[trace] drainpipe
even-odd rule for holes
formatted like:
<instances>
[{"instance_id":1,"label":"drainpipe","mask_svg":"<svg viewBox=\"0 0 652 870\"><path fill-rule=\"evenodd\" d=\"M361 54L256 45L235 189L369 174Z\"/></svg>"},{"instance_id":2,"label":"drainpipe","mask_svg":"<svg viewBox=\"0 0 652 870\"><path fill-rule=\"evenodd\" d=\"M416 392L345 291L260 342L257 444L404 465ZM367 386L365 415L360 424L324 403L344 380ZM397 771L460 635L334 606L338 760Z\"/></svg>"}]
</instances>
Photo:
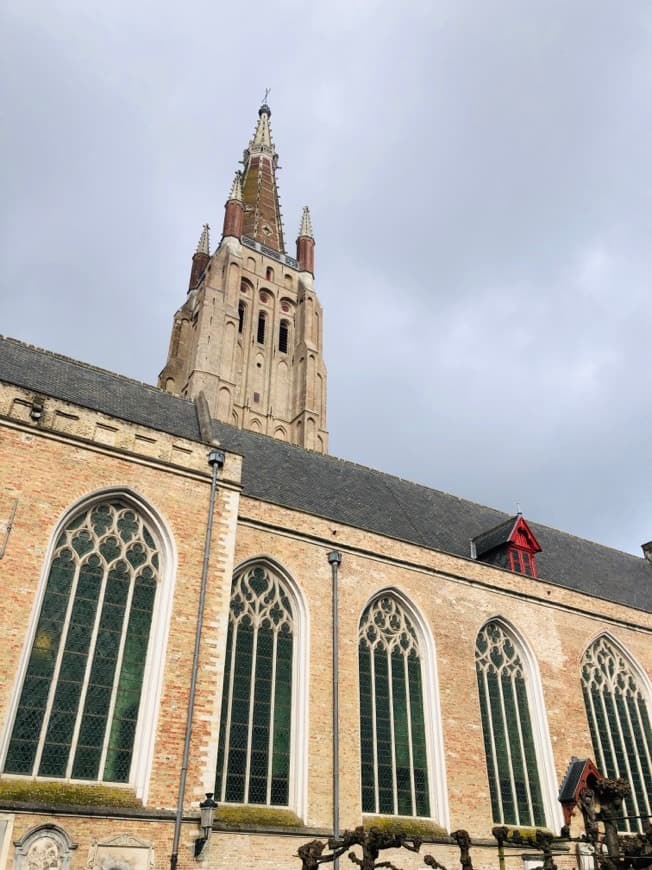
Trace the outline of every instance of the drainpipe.
<instances>
[{"instance_id":1,"label":"drainpipe","mask_svg":"<svg viewBox=\"0 0 652 870\"><path fill-rule=\"evenodd\" d=\"M328 555L328 561L331 566L332 574L332 713L333 746L332 744L333 766L333 838L339 837L339 713L338 695L339 691L338 680L338 597L337 592L338 570L342 560L342 554L337 551L330 551ZM339 857L335 857L333 866L335 870L339 869Z\"/></svg>"},{"instance_id":2,"label":"drainpipe","mask_svg":"<svg viewBox=\"0 0 652 870\"><path fill-rule=\"evenodd\" d=\"M175 870L178 862L178 853L189 757L192 731L192 722L196 689L203 618L209 564L218 473L219 469L223 467L225 460L225 454L222 450L211 449L208 455L208 462L212 469L211 486L205 538L204 554L197 617L186 725L183 755L174 832L172 851L170 859L170 870Z\"/></svg>"}]
</instances>

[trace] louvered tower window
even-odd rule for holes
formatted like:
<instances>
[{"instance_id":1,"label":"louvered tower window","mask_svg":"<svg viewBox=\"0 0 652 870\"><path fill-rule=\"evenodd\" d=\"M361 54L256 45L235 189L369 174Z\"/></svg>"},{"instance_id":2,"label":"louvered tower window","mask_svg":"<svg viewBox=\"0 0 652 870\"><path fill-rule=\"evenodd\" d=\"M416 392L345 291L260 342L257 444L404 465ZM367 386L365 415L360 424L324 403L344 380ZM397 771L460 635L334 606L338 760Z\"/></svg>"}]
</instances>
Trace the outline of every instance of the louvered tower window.
<instances>
[{"instance_id":1,"label":"louvered tower window","mask_svg":"<svg viewBox=\"0 0 652 870\"><path fill-rule=\"evenodd\" d=\"M287 320L281 320L279 327L279 344L278 348L280 353L287 353L288 348L289 325Z\"/></svg>"},{"instance_id":2,"label":"louvered tower window","mask_svg":"<svg viewBox=\"0 0 652 870\"><path fill-rule=\"evenodd\" d=\"M414 626L398 600L388 594L371 603L361 618L359 633L360 722L361 744L362 812L416 816L430 816L427 758L423 704L422 669L419 639Z\"/></svg>"},{"instance_id":3,"label":"louvered tower window","mask_svg":"<svg viewBox=\"0 0 652 870\"><path fill-rule=\"evenodd\" d=\"M56 542L4 767L5 773L122 783L129 780L149 636L157 586L159 559L155 542L145 522L134 509L117 500L94 505L68 523Z\"/></svg>"},{"instance_id":4,"label":"louvered tower window","mask_svg":"<svg viewBox=\"0 0 652 870\"><path fill-rule=\"evenodd\" d=\"M236 575L233 582L226 650L226 659L215 793L217 801L273 805L288 805L289 796L293 663L295 624L293 612L286 588L280 578L265 565L254 565Z\"/></svg>"},{"instance_id":5,"label":"louvered tower window","mask_svg":"<svg viewBox=\"0 0 652 870\"><path fill-rule=\"evenodd\" d=\"M581 667L582 688L597 766L604 775L610 778L626 778L632 787L632 794L624 803L624 815L640 816L652 814L652 730L647 696L641 680L623 653L603 635L593 642L585 652ZM630 831L642 830L642 820L631 819L622 822L622 829Z\"/></svg>"},{"instance_id":6,"label":"louvered tower window","mask_svg":"<svg viewBox=\"0 0 652 870\"><path fill-rule=\"evenodd\" d=\"M476 667L487 768L494 821L503 824L526 826L545 826L546 822L528 696L528 682L530 678L514 639L500 622L493 621L486 624L478 634L476 642Z\"/></svg>"},{"instance_id":7,"label":"louvered tower window","mask_svg":"<svg viewBox=\"0 0 652 870\"><path fill-rule=\"evenodd\" d=\"M242 334L244 327L245 316L246 310L246 306L244 302L240 302L238 308L238 332Z\"/></svg>"},{"instance_id":8,"label":"louvered tower window","mask_svg":"<svg viewBox=\"0 0 652 870\"><path fill-rule=\"evenodd\" d=\"M266 318L264 313L260 312L258 317L257 330L257 342L264 345L265 339Z\"/></svg>"}]
</instances>

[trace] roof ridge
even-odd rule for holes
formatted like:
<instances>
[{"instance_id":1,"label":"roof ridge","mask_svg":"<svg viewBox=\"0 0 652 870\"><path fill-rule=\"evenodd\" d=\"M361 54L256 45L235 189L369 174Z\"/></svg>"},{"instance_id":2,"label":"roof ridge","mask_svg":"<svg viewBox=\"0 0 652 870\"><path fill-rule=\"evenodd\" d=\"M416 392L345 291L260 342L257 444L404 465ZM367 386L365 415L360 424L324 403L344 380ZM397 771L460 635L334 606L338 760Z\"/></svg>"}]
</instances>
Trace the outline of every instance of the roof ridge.
<instances>
[{"instance_id":1,"label":"roof ridge","mask_svg":"<svg viewBox=\"0 0 652 870\"><path fill-rule=\"evenodd\" d=\"M83 369L98 372L102 374L108 375L118 380L144 387L154 392L168 396L172 399L181 401L188 404L194 404L193 400L184 397L172 395L165 390L149 383L115 372L105 368L81 361L76 359L14 338L10 336L5 336L0 334L0 341L5 341L52 358L78 366Z\"/></svg>"}]
</instances>

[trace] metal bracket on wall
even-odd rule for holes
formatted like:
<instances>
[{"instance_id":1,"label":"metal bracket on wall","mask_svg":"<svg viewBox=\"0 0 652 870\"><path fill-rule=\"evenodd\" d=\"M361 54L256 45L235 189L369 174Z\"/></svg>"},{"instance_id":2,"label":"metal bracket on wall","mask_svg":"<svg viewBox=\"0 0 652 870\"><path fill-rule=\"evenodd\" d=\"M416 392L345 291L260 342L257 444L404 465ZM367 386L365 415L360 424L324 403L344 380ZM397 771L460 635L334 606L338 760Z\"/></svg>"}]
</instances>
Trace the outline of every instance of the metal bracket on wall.
<instances>
[{"instance_id":1,"label":"metal bracket on wall","mask_svg":"<svg viewBox=\"0 0 652 870\"><path fill-rule=\"evenodd\" d=\"M8 541L13 525L18 503L18 498L15 498L12 508L10 517L5 527L4 538L0 547L0 559L2 559L5 553Z\"/></svg>"}]
</instances>

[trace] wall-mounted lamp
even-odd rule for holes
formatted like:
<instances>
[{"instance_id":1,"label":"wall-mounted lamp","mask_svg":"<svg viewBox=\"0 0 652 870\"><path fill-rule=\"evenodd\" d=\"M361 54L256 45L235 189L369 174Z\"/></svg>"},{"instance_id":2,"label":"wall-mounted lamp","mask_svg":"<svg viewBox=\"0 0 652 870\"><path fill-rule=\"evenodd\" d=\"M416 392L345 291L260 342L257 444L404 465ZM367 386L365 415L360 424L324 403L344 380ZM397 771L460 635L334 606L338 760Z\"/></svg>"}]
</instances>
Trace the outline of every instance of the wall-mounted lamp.
<instances>
[{"instance_id":1,"label":"wall-mounted lamp","mask_svg":"<svg viewBox=\"0 0 652 870\"><path fill-rule=\"evenodd\" d=\"M198 857L201 853L205 844L209 838L212 828L216 810L219 805L213 799L213 793L206 793L206 799L199 804L200 812L200 825L204 835L195 840L194 856Z\"/></svg>"}]
</instances>

